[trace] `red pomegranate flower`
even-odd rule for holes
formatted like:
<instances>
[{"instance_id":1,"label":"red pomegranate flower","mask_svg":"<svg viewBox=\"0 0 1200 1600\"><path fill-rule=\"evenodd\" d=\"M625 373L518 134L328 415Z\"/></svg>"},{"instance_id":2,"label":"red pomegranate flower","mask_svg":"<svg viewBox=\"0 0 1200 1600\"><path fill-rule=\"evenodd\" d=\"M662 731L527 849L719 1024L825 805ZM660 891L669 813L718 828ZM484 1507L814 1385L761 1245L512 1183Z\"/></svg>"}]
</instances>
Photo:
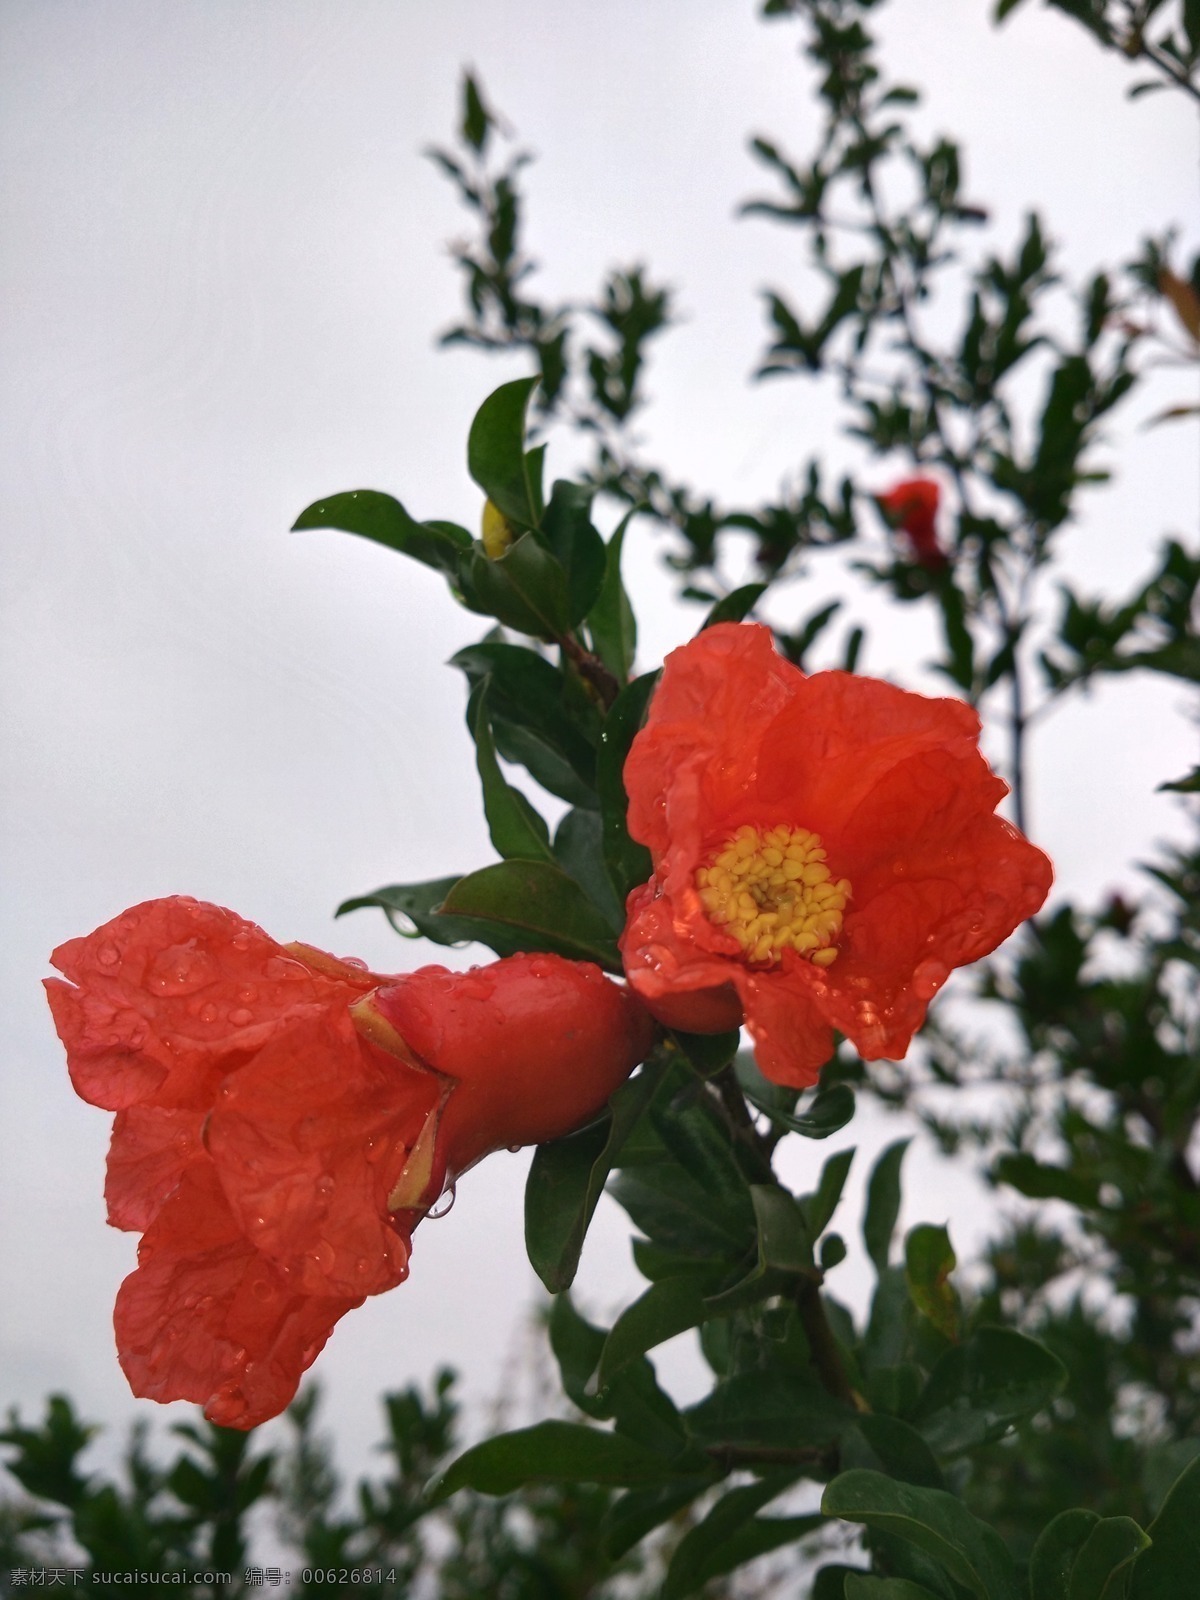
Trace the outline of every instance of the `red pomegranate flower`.
<instances>
[{"instance_id":1,"label":"red pomegranate flower","mask_svg":"<svg viewBox=\"0 0 1200 1600\"><path fill-rule=\"evenodd\" d=\"M939 570L946 567L948 559L939 542L936 529L936 518L940 497L939 485L931 479L915 478L900 482L892 489L876 498L890 525L906 535L917 563L931 570Z\"/></svg>"},{"instance_id":2,"label":"red pomegranate flower","mask_svg":"<svg viewBox=\"0 0 1200 1600\"><path fill-rule=\"evenodd\" d=\"M282 946L229 910L175 897L146 903L54 951L53 963L71 982L47 979L48 996L75 1088L84 1099L116 1112L105 1189L110 1224L143 1232L136 1269L122 1284L114 1311L118 1356L136 1395L199 1402L216 1424L247 1429L284 1409L341 1315L407 1277L412 1231L449 1181L492 1150L559 1137L593 1115L648 1050L653 1026L634 998L592 966L549 955L519 955L461 974L437 966L387 979L303 945Z\"/></svg>"},{"instance_id":3,"label":"red pomegranate flower","mask_svg":"<svg viewBox=\"0 0 1200 1600\"><path fill-rule=\"evenodd\" d=\"M630 833L651 849L655 876L630 895L621 945L629 980L653 1014L669 1026L708 1033L747 1023L762 1071L777 1082L801 1088L814 1082L833 1049L832 1028L842 1031L866 1059L902 1057L932 998L953 968L985 956L1043 903L1053 877L1048 859L993 810L1007 790L978 752L979 720L966 703L911 694L884 682L836 671L806 676L775 653L769 629L754 624L713 625L668 657L644 727L635 739L624 769Z\"/></svg>"}]
</instances>

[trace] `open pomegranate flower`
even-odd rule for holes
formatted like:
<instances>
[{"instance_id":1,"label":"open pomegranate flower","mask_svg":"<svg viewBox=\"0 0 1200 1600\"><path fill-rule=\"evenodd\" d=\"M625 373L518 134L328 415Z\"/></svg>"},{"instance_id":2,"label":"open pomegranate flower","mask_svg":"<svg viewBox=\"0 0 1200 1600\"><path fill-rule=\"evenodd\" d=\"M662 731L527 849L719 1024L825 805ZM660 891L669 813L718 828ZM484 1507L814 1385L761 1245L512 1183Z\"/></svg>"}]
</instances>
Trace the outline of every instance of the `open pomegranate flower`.
<instances>
[{"instance_id":1,"label":"open pomegranate flower","mask_svg":"<svg viewBox=\"0 0 1200 1600\"><path fill-rule=\"evenodd\" d=\"M842 1031L866 1059L902 1058L934 995L953 969L986 955L1043 903L1053 877L1048 859L993 810L1007 791L978 751L978 716L960 700L925 698L877 680L836 671L807 676L778 656L765 626L715 624L668 657L644 727L634 739L624 770L630 833L650 848L655 875L629 896L621 945L628 979L653 1014L669 1026L709 1033L747 1023L763 1073L797 1089L812 1084L833 1051L832 1028Z\"/></svg>"},{"instance_id":2,"label":"open pomegranate flower","mask_svg":"<svg viewBox=\"0 0 1200 1600\"><path fill-rule=\"evenodd\" d=\"M948 557L939 542L936 529L936 519L940 498L939 485L926 477L901 481L890 491L875 497L890 526L906 534L915 561L930 570L936 571L947 567Z\"/></svg>"},{"instance_id":3,"label":"open pomegranate flower","mask_svg":"<svg viewBox=\"0 0 1200 1600\"><path fill-rule=\"evenodd\" d=\"M46 980L49 1000L75 1088L83 1098L116 1113L105 1184L109 1222L142 1233L137 1266L118 1291L114 1322L119 1357L135 1395L198 1402L217 1424L248 1429L284 1409L341 1315L407 1277L412 1231L449 1182L490 1151L561 1137L595 1114L650 1047L653 1025L634 997L594 967L549 955L519 955L462 974L434 966L390 979L300 944L280 946L256 926L221 908L174 896L136 906L89 936L65 943L51 959L69 981Z\"/></svg>"}]
</instances>

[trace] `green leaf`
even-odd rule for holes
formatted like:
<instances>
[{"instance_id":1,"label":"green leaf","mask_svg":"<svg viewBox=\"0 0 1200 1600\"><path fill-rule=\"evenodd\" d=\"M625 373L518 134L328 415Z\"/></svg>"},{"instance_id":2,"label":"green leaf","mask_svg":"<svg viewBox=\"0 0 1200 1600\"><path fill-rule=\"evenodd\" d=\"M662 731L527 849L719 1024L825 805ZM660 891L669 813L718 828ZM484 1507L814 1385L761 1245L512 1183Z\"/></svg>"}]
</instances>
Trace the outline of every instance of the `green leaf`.
<instances>
[{"instance_id":1,"label":"green leaf","mask_svg":"<svg viewBox=\"0 0 1200 1600\"><path fill-rule=\"evenodd\" d=\"M855 1427L879 1465L890 1477L922 1487L944 1489L945 1485L942 1474L932 1450L920 1433L899 1418L881 1413L867 1413L857 1418ZM864 1461L851 1464L875 1466L875 1462Z\"/></svg>"},{"instance_id":2,"label":"green leaf","mask_svg":"<svg viewBox=\"0 0 1200 1600\"><path fill-rule=\"evenodd\" d=\"M621 577L621 561L624 537L636 509L629 511L619 524L607 544L604 577L598 596L586 619L593 648L621 686L625 686L633 666L637 637L636 618Z\"/></svg>"},{"instance_id":3,"label":"green leaf","mask_svg":"<svg viewBox=\"0 0 1200 1600\"><path fill-rule=\"evenodd\" d=\"M702 1492L702 1486L694 1482L647 1490L632 1490L618 1497L610 1506L604 1520L604 1544L609 1557L616 1562L654 1529L674 1516Z\"/></svg>"},{"instance_id":4,"label":"green leaf","mask_svg":"<svg viewBox=\"0 0 1200 1600\"><path fill-rule=\"evenodd\" d=\"M649 849L631 838L627 828L628 795L623 782L623 768L631 744L641 725L645 710L659 677L657 671L639 677L620 693L609 710L601 734L596 773L596 782L604 828L604 859L614 890L623 905L632 889L646 882L653 872Z\"/></svg>"},{"instance_id":5,"label":"green leaf","mask_svg":"<svg viewBox=\"0 0 1200 1600\"><path fill-rule=\"evenodd\" d=\"M777 1125L809 1138L822 1139L841 1129L851 1120L855 1107L854 1092L846 1084L837 1084L818 1090L812 1101L802 1110L795 1110L797 1094L766 1079L758 1068L751 1054L747 1052L737 1055L735 1068L739 1084L747 1099Z\"/></svg>"},{"instance_id":6,"label":"green leaf","mask_svg":"<svg viewBox=\"0 0 1200 1600\"><path fill-rule=\"evenodd\" d=\"M532 377L515 380L501 386L487 397L473 419L468 438L468 470L471 477L503 514L520 527L533 528L537 521L525 452L525 429L528 404L539 379Z\"/></svg>"},{"instance_id":7,"label":"green leaf","mask_svg":"<svg viewBox=\"0 0 1200 1600\"><path fill-rule=\"evenodd\" d=\"M512 860L494 864L459 880L448 893L441 907L445 914L488 930L498 926L519 935L521 949L550 951L575 959L594 961L611 971L621 972L621 963L606 920L573 880L551 863ZM481 933L474 936L490 944L490 938Z\"/></svg>"},{"instance_id":8,"label":"green leaf","mask_svg":"<svg viewBox=\"0 0 1200 1600\"><path fill-rule=\"evenodd\" d=\"M868 1182L862 1230L865 1246L878 1276L888 1268L891 1241L899 1213L901 1198L900 1176L903 1159L911 1140L907 1137L890 1144L877 1159Z\"/></svg>"},{"instance_id":9,"label":"green leaf","mask_svg":"<svg viewBox=\"0 0 1200 1600\"><path fill-rule=\"evenodd\" d=\"M486 1440L462 1454L428 1486L428 1498L436 1505L463 1487L491 1495L505 1495L529 1483L591 1483L626 1486L655 1484L679 1476L673 1462L616 1433L564 1421L552 1420Z\"/></svg>"},{"instance_id":10,"label":"green leaf","mask_svg":"<svg viewBox=\"0 0 1200 1600\"><path fill-rule=\"evenodd\" d=\"M483 154L493 120L484 104L479 88L473 75L467 71L463 80L463 106L461 126L462 137L479 155Z\"/></svg>"},{"instance_id":11,"label":"green leaf","mask_svg":"<svg viewBox=\"0 0 1200 1600\"><path fill-rule=\"evenodd\" d=\"M674 1552L662 1589L663 1600L681 1600L692 1594L711 1578L722 1575L750 1557L739 1554L738 1559L724 1562L731 1540L755 1518L755 1514L796 1482L796 1472L772 1473L757 1483L733 1489L716 1502L697 1525L686 1533ZM823 1517L787 1519L789 1524L796 1520L803 1521L805 1533L823 1524Z\"/></svg>"},{"instance_id":12,"label":"green leaf","mask_svg":"<svg viewBox=\"0 0 1200 1600\"><path fill-rule=\"evenodd\" d=\"M500 623L536 638L557 639L569 631L571 610L566 571L531 532L522 534L500 558L489 558L478 545L470 548L459 568L459 581L465 601L471 610L495 617Z\"/></svg>"},{"instance_id":13,"label":"green leaf","mask_svg":"<svg viewBox=\"0 0 1200 1600\"><path fill-rule=\"evenodd\" d=\"M551 1294L567 1288L574 1279L587 1229L615 1160L633 1128L659 1086L666 1069L664 1063L652 1061L613 1094L606 1116L583 1130L535 1149L525 1193L525 1237L530 1264Z\"/></svg>"},{"instance_id":14,"label":"green leaf","mask_svg":"<svg viewBox=\"0 0 1200 1600\"><path fill-rule=\"evenodd\" d=\"M554 483L549 505L542 520L541 535L553 555L567 575L568 605L568 626L575 627L596 603L604 581L606 566L606 553L602 539L589 519L594 490L562 479Z\"/></svg>"},{"instance_id":15,"label":"green leaf","mask_svg":"<svg viewBox=\"0 0 1200 1600\"><path fill-rule=\"evenodd\" d=\"M708 1397L685 1412L692 1436L716 1448L722 1445L810 1450L830 1449L854 1414L848 1406L830 1396L823 1388L799 1374L767 1370L740 1373L719 1382Z\"/></svg>"},{"instance_id":16,"label":"green leaf","mask_svg":"<svg viewBox=\"0 0 1200 1600\"><path fill-rule=\"evenodd\" d=\"M1062 1363L1043 1345L1010 1328L981 1327L942 1356L931 1373L912 1419L938 1454L954 1454L1000 1438L1017 1420L1045 1408L1064 1386L1068 1374Z\"/></svg>"},{"instance_id":17,"label":"green leaf","mask_svg":"<svg viewBox=\"0 0 1200 1600\"><path fill-rule=\"evenodd\" d=\"M1150 1539L1136 1522L1125 1516L1104 1518L1093 1527L1073 1563L1067 1600L1124 1600L1131 1567L1138 1555L1150 1545Z\"/></svg>"},{"instance_id":18,"label":"green leaf","mask_svg":"<svg viewBox=\"0 0 1200 1600\"><path fill-rule=\"evenodd\" d=\"M735 1264L746 1258L754 1237L739 1218L713 1206L707 1190L672 1160L625 1165L610 1187L610 1192L648 1240L683 1256L698 1260Z\"/></svg>"},{"instance_id":19,"label":"green leaf","mask_svg":"<svg viewBox=\"0 0 1200 1600\"><path fill-rule=\"evenodd\" d=\"M751 1185L750 1192L757 1223L760 1264L765 1268L792 1273L810 1273L813 1262L812 1248L813 1238L801 1203L779 1185Z\"/></svg>"},{"instance_id":20,"label":"green leaf","mask_svg":"<svg viewBox=\"0 0 1200 1600\"><path fill-rule=\"evenodd\" d=\"M304 510L293 525L292 531L325 528L350 532L397 551L451 576L456 575L461 556L471 547L471 536L466 530L449 523L418 523L392 496L373 490L358 490L337 494L314 503Z\"/></svg>"},{"instance_id":21,"label":"green leaf","mask_svg":"<svg viewBox=\"0 0 1200 1600\"><path fill-rule=\"evenodd\" d=\"M484 810L492 843L502 857L528 861L553 862L554 855L550 847L546 824L524 795L507 783L500 769L491 732L486 683L473 694L472 729L476 747L476 759L483 792Z\"/></svg>"},{"instance_id":22,"label":"green leaf","mask_svg":"<svg viewBox=\"0 0 1200 1600\"><path fill-rule=\"evenodd\" d=\"M576 805L598 806L594 790L596 751L588 736L591 728L566 701L566 682L562 673L530 647L487 640L459 651L449 663L463 671L473 689L486 678L495 744L502 758L523 765L544 788ZM594 735L599 736L599 720L597 716Z\"/></svg>"},{"instance_id":23,"label":"green leaf","mask_svg":"<svg viewBox=\"0 0 1200 1600\"><path fill-rule=\"evenodd\" d=\"M760 582L742 586L720 599L710 610L701 627L702 632L717 623L742 621L770 586Z\"/></svg>"},{"instance_id":24,"label":"green leaf","mask_svg":"<svg viewBox=\"0 0 1200 1600\"><path fill-rule=\"evenodd\" d=\"M620 1314L606 1340L599 1364L598 1383L604 1389L625 1364L677 1335L700 1325L715 1314L706 1300L720 1274L709 1269L670 1276L653 1284Z\"/></svg>"},{"instance_id":25,"label":"green leaf","mask_svg":"<svg viewBox=\"0 0 1200 1600\"><path fill-rule=\"evenodd\" d=\"M1187 775L1177 780L1162 783L1156 786L1156 792L1196 793L1200 792L1200 766L1193 766Z\"/></svg>"},{"instance_id":26,"label":"green leaf","mask_svg":"<svg viewBox=\"0 0 1200 1600\"><path fill-rule=\"evenodd\" d=\"M956 1497L944 1491L899 1483L881 1474L865 1469L852 1469L833 1480L825 1491L821 1509L828 1515L859 1522L873 1530L897 1536L931 1556L956 1581L980 1600L1020 1600L1020 1590L1011 1556L995 1531L975 1518Z\"/></svg>"},{"instance_id":27,"label":"green leaf","mask_svg":"<svg viewBox=\"0 0 1200 1600\"><path fill-rule=\"evenodd\" d=\"M834 1153L827 1159L823 1166L817 1189L813 1194L802 1197L800 1203L811 1239L817 1240L831 1220L838 1206L855 1153L855 1148Z\"/></svg>"},{"instance_id":28,"label":"green leaf","mask_svg":"<svg viewBox=\"0 0 1200 1600\"><path fill-rule=\"evenodd\" d=\"M939 1600L938 1596L924 1586L904 1578L883 1578L853 1573L846 1575L844 1586L845 1600Z\"/></svg>"},{"instance_id":29,"label":"green leaf","mask_svg":"<svg viewBox=\"0 0 1200 1600\"><path fill-rule=\"evenodd\" d=\"M615 895L604 867L602 850L603 828L599 813L591 809L577 807L567 812L560 822L554 838L553 854L558 863L605 915L614 934L619 934L624 924L623 910Z\"/></svg>"},{"instance_id":30,"label":"green leaf","mask_svg":"<svg viewBox=\"0 0 1200 1600\"><path fill-rule=\"evenodd\" d=\"M957 1293L948 1278L957 1262L946 1228L922 1223L911 1230L906 1239L906 1272L910 1296L913 1303L948 1340L957 1339L960 1323L960 1310Z\"/></svg>"},{"instance_id":31,"label":"green leaf","mask_svg":"<svg viewBox=\"0 0 1200 1600\"><path fill-rule=\"evenodd\" d=\"M1094 1528L1101 1520L1096 1513L1085 1509L1073 1509L1060 1513L1042 1531L1033 1548L1029 1568L1030 1600L1066 1600L1071 1573L1077 1556Z\"/></svg>"},{"instance_id":32,"label":"green leaf","mask_svg":"<svg viewBox=\"0 0 1200 1600\"><path fill-rule=\"evenodd\" d=\"M441 914L440 908L449 892L462 880L458 876L414 884L385 886L369 894L346 900L338 906L335 915L339 916L358 909L381 908L396 932L407 938L423 937L443 946L459 946L475 942L484 943L499 956L512 955L528 947L517 931L498 924L486 925L477 919L457 918Z\"/></svg>"},{"instance_id":33,"label":"green leaf","mask_svg":"<svg viewBox=\"0 0 1200 1600\"><path fill-rule=\"evenodd\" d=\"M1129 1600L1178 1600L1192 1591L1200 1565L1200 1461L1199 1457L1188 1466L1174 1484L1161 1510L1147 1531L1152 1542L1151 1547L1140 1555L1134 1565Z\"/></svg>"}]
</instances>

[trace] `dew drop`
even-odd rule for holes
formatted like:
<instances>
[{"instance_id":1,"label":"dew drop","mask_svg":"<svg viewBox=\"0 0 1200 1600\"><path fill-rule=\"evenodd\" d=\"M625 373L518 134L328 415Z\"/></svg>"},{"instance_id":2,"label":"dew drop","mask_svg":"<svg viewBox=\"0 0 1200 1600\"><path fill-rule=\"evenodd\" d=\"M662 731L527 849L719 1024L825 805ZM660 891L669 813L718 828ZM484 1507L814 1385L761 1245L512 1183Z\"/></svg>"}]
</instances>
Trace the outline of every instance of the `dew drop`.
<instances>
[{"instance_id":1,"label":"dew drop","mask_svg":"<svg viewBox=\"0 0 1200 1600\"><path fill-rule=\"evenodd\" d=\"M256 987L252 985L247 985L239 989L237 998L241 1001L247 1003L256 999L258 992Z\"/></svg>"},{"instance_id":2,"label":"dew drop","mask_svg":"<svg viewBox=\"0 0 1200 1600\"><path fill-rule=\"evenodd\" d=\"M212 983L216 978L215 963L207 953L190 942L165 948L155 956L147 972L146 984L153 992L170 996L190 994Z\"/></svg>"},{"instance_id":3,"label":"dew drop","mask_svg":"<svg viewBox=\"0 0 1200 1600\"><path fill-rule=\"evenodd\" d=\"M113 966L119 961L119 951L113 944L105 944L100 947L97 953L97 959L100 964L106 966Z\"/></svg>"},{"instance_id":4,"label":"dew drop","mask_svg":"<svg viewBox=\"0 0 1200 1600\"><path fill-rule=\"evenodd\" d=\"M270 1282L265 1279L256 1279L252 1284L252 1292L258 1300L265 1301L274 1297L275 1291Z\"/></svg>"},{"instance_id":5,"label":"dew drop","mask_svg":"<svg viewBox=\"0 0 1200 1600\"><path fill-rule=\"evenodd\" d=\"M202 1313L206 1312L212 1307L215 1302L214 1296L206 1295L201 1297L197 1304L196 1309Z\"/></svg>"},{"instance_id":6,"label":"dew drop","mask_svg":"<svg viewBox=\"0 0 1200 1600\"><path fill-rule=\"evenodd\" d=\"M210 1024L217 1020L218 1015L218 1011L216 1006L210 1002L205 1004L199 1011L199 1017L200 1021L206 1024Z\"/></svg>"},{"instance_id":7,"label":"dew drop","mask_svg":"<svg viewBox=\"0 0 1200 1600\"><path fill-rule=\"evenodd\" d=\"M367 1138L364 1147L364 1155L367 1162L371 1164L377 1163L384 1154L385 1142L381 1135L372 1135Z\"/></svg>"},{"instance_id":8,"label":"dew drop","mask_svg":"<svg viewBox=\"0 0 1200 1600\"><path fill-rule=\"evenodd\" d=\"M456 1186L452 1181L426 1212L428 1219L437 1220L447 1215L453 1207L456 1197Z\"/></svg>"},{"instance_id":9,"label":"dew drop","mask_svg":"<svg viewBox=\"0 0 1200 1600\"><path fill-rule=\"evenodd\" d=\"M316 1181L315 1190L318 1196L327 1201L333 1193L335 1188L335 1180L328 1174L324 1174Z\"/></svg>"},{"instance_id":10,"label":"dew drop","mask_svg":"<svg viewBox=\"0 0 1200 1600\"><path fill-rule=\"evenodd\" d=\"M370 1264L368 1258L364 1257L359 1257L355 1263L355 1270L357 1275L363 1276L367 1273Z\"/></svg>"},{"instance_id":11,"label":"dew drop","mask_svg":"<svg viewBox=\"0 0 1200 1600\"><path fill-rule=\"evenodd\" d=\"M235 935L231 942L233 948L239 951L244 951L250 947L251 941L249 934L245 930Z\"/></svg>"},{"instance_id":12,"label":"dew drop","mask_svg":"<svg viewBox=\"0 0 1200 1600\"><path fill-rule=\"evenodd\" d=\"M312 1251L308 1252L308 1257L321 1273L328 1274L335 1264L336 1256L333 1248L327 1240L321 1239Z\"/></svg>"},{"instance_id":13,"label":"dew drop","mask_svg":"<svg viewBox=\"0 0 1200 1600\"><path fill-rule=\"evenodd\" d=\"M911 988L920 999L929 1000L935 995L948 978L950 970L942 961L927 960L920 963L914 971Z\"/></svg>"},{"instance_id":14,"label":"dew drop","mask_svg":"<svg viewBox=\"0 0 1200 1600\"><path fill-rule=\"evenodd\" d=\"M310 1343L303 1348L300 1359L302 1369L305 1369L312 1364L319 1352L319 1347L314 1343Z\"/></svg>"},{"instance_id":15,"label":"dew drop","mask_svg":"<svg viewBox=\"0 0 1200 1600\"><path fill-rule=\"evenodd\" d=\"M230 1012L229 1017L230 1024L235 1027L244 1027L253 1022L253 1013L248 1009L241 1007Z\"/></svg>"},{"instance_id":16,"label":"dew drop","mask_svg":"<svg viewBox=\"0 0 1200 1600\"><path fill-rule=\"evenodd\" d=\"M512 1144L506 1147L509 1153L514 1154L519 1153L523 1146L520 1144Z\"/></svg>"}]
</instances>

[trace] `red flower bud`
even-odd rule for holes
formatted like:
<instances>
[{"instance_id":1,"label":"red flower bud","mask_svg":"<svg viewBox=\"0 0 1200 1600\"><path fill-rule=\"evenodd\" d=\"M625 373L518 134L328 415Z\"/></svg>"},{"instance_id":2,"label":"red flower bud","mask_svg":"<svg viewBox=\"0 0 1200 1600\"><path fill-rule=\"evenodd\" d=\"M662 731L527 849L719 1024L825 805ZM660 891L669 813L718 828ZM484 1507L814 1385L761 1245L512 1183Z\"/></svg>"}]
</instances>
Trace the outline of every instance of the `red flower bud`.
<instances>
[{"instance_id":1,"label":"red flower bud","mask_svg":"<svg viewBox=\"0 0 1200 1600\"><path fill-rule=\"evenodd\" d=\"M720 1031L746 1021L763 1072L797 1088L814 1083L840 1029L866 1059L902 1058L932 999L952 970L988 954L1043 903L1053 877L1048 859L993 810L1007 790L978 751L979 720L972 708L954 699L929 699L868 678L835 671L807 677L775 652L769 630L753 624L717 624L671 654L624 769L630 833L650 848L655 876L629 896L621 945L628 979L653 1014L668 1025L699 1032Z\"/></svg>"},{"instance_id":2,"label":"red flower bud","mask_svg":"<svg viewBox=\"0 0 1200 1600\"><path fill-rule=\"evenodd\" d=\"M73 1082L81 1097L116 1112L105 1190L110 1224L143 1232L137 1267L120 1288L114 1315L119 1356L134 1393L159 1400L190 1399L220 1425L248 1428L283 1410L342 1314L407 1277L412 1231L451 1179L493 1150L560 1137L595 1114L651 1046L652 1024L633 996L592 966L549 955L520 955L460 974L436 966L388 979L300 944L284 947L228 910L178 897L138 905L89 936L60 946L51 959L71 982L47 979L46 988Z\"/></svg>"},{"instance_id":3,"label":"red flower bud","mask_svg":"<svg viewBox=\"0 0 1200 1600\"><path fill-rule=\"evenodd\" d=\"M939 542L936 530L936 515L939 507L940 491L936 482L925 477L902 481L889 491L875 498L891 525L906 535L916 562L930 570L942 570L948 563L948 557Z\"/></svg>"}]
</instances>

